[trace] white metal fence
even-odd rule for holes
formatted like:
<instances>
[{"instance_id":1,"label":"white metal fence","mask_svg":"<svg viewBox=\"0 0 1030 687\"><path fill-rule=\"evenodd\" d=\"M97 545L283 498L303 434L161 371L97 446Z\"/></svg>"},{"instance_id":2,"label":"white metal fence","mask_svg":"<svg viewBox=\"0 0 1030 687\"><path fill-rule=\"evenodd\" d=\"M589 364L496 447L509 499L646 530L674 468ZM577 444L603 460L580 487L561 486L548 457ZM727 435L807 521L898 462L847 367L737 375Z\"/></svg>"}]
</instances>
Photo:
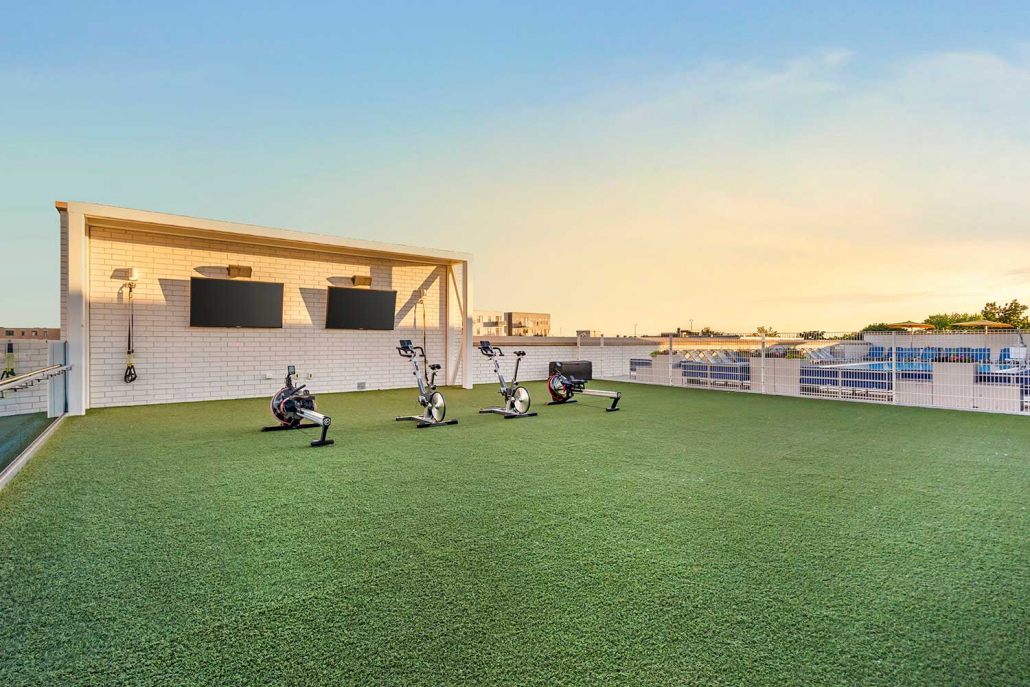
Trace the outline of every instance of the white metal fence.
<instances>
[{"instance_id":1,"label":"white metal fence","mask_svg":"<svg viewBox=\"0 0 1030 687\"><path fill-rule=\"evenodd\" d=\"M649 356L630 359L627 369L615 374L606 369L606 379L743 392L1006 413L1030 413L1030 363L1027 351L1030 331L1008 330L831 333L817 332L654 339L655 349Z\"/></svg>"},{"instance_id":2,"label":"white metal fence","mask_svg":"<svg viewBox=\"0 0 1030 687\"><path fill-rule=\"evenodd\" d=\"M62 341L32 340L16 340L12 342L0 342L4 350L0 357L4 362L4 372L0 377L0 418L38 413L48 413L51 418L64 414L66 381L63 368L59 373L47 368L62 368L66 362L66 343Z\"/></svg>"}]
</instances>

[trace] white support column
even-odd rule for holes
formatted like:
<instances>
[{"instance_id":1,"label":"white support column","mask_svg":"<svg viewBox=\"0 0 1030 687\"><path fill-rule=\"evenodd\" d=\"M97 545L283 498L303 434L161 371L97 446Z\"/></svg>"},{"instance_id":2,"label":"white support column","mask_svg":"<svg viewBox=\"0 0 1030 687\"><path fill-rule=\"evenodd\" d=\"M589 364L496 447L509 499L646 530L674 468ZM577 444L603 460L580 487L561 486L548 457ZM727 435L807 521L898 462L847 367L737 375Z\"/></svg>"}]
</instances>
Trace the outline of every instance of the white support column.
<instances>
[{"instance_id":1,"label":"white support column","mask_svg":"<svg viewBox=\"0 0 1030 687\"><path fill-rule=\"evenodd\" d=\"M891 391L892 403L897 404L898 400L897 385L898 373L897 340L897 332L892 332L891 339Z\"/></svg>"},{"instance_id":2,"label":"white support column","mask_svg":"<svg viewBox=\"0 0 1030 687\"><path fill-rule=\"evenodd\" d=\"M670 334L669 339L669 347L668 370L668 385L672 387L673 377L673 372L674 340L674 336Z\"/></svg>"},{"instance_id":3,"label":"white support column","mask_svg":"<svg viewBox=\"0 0 1030 687\"><path fill-rule=\"evenodd\" d=\"M451 290L451 283L453 279L453 269L451 265L446 265L443 280L443 291L442 296L444 300L444 326L443 330L444 338L444 360L445 366L444 370L445 374L444 379L446 385L452 385L456 376L456 361L452 361L451 356L451 327L452 323L451 312L451 303L452 299Z\"/></svg>"},{"instance_id":4,"label":"white support column","mask_svg":"<svg viewBox=\"0 0 1030 687\"><path fill-rule=\"evenodd\" d=\"M767 347L766 342L766 336L763 332L761 340L761 377L760 384L762 394L766 393L766 351Z\"/></svg>"},{"instance_id":5,"label":"white support column","mask_svg":"<svg viewBox=\"0 0 1030 687\"><path fill-rule=\"evenodd\" d=\"M448 386L458 384L458 369L462 366L464 358L464 338L465 310L462 296L463 292L462 286L458 284L455 274L455 266L452 264L447 267L447 297L448 345L454 360L448 359L449 366L447 372L446 382ZM456 347L452 345L449 338L451 334L451 323L456 313L459 330L459 341ZM451 306L452 300L455 305Z\"/></svg>"},{"instance_id":6,"label":"white support column","mask_svg":"<svg viewBox=\"0 0 1030 687\"><path fill-rule=\"evenodd\" d=\"M88 389L89 367L88 237L86 233L86 222L84 214L68 209L68 238L67 255L61 257L67 261L68 287L67 301L68 313L68 330L64 335L67 345L67 363L73 367L67 374L67 406L69 415L84 415L89 405L89 393Z\"/></svg>"},{"instance_id":7,"label":"white support column","mask_svg":"<svg viewBox=\"0 0 1030 687\"><path fill-rule=\"evenodd\" d=\"M468 389L473 389L472 357L473 353L473 314L471 272L472 268L472 262L471 258L463 262L462 303L463 308L462 345L463 364L462 369L462 387Z\"/></svg>"},{"instance_id":8,"label":"white support column","mask_svg":"<svg viewBox=\"0 0 1030 687\"><path fill-rule=\"evenodd\" d=\"M73 370L61 375L51 378L48 382L48 418L54 418L59 417L65 413L67 405L66 398L66 388L68 377L75 372ZM67 364L67 345L65 341L53 341L48 344L48 366Z\"/></svg>"}]
</instances>

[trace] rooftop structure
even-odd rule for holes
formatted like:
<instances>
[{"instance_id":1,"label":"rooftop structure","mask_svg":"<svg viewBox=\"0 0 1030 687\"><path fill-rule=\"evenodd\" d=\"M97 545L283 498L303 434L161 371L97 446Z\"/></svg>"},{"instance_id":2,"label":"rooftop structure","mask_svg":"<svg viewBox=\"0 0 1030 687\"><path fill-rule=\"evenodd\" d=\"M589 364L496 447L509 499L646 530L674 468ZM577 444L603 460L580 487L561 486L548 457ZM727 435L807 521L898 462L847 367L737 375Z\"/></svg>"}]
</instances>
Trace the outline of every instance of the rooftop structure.
<instances>
[{"instance_id":1,"label":"rooftop structure","mask_svg":"<svg viewBox=\"0 0 1030 687\"><path fill-rule=\"evenodd\" d=\"M22 339L47 340L60 340L61 331L59 327L0 327L0 338L17 340Z\"/></svg>"},{"instance_id":2,"label":"rooftop structure","mask_svg":"<svg viewBox=\"0 0 1030 687\"><path fill-rule=\"evenodd\" d=\"M61 222L61 328L68 343L68 411L76 416L91 407L264 395L288 364L306 364L306 370L327 392L406 385L409 377L393 360L397 339L426 337L446 383L472 386L471 365L462 365L472 353L472 255L462 252L393 244L77 202L56 203ZM191 327L191 279L227 279L238 275L241 280L283 285L282 327L251 329ZM397 293L393 331L328 330L326 326L327 287L349 287L359 284ZM124 384L129 284L133 276L134 356L139 381Z\"/></svg>"},{"instance_id":3,"label":"rooftop structure","mask_svg":"<svg viewBox=\"0 0 1030 687\"><path fill-rule=\"evenodd\" d=\"M509 312L505 314L509 336L522 336L543 337L550 336L551 322L550 314L546 313L518 312Z\"/></svg>"}]
</instances>

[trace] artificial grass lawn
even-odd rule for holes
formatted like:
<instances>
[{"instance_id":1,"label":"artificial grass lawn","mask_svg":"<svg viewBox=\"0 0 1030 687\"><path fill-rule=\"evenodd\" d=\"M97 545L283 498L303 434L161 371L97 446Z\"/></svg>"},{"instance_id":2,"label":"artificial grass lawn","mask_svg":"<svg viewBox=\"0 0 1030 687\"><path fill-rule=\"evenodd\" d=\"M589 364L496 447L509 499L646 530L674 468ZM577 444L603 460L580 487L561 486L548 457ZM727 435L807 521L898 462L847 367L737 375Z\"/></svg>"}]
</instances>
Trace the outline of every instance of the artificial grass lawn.
<instances>
[{"instance_id":1,"label":"artificial grass lawn","mask_svg":"<svg viewBox=\"0 0 1030 687\"><path fill-rule=\"evenodd\" d=\"M269 419L264 399L99 410L68 421L0 496L0 684L510 683L843 684L1013 684L1030 682L1030 512L1030 422L1027 418L604 383L624 391L623 412L603 413L604 399L586 397L578 405L545 408L543 384L530 384L539 417L512 421L474 411L498 399L495 386L446 390L455 426L421 430L392 416L417 411L411 390L319 396L320 409L333 416L333 448L307 448L314 431L259 434Z\"/></svg>"}]
</instances>

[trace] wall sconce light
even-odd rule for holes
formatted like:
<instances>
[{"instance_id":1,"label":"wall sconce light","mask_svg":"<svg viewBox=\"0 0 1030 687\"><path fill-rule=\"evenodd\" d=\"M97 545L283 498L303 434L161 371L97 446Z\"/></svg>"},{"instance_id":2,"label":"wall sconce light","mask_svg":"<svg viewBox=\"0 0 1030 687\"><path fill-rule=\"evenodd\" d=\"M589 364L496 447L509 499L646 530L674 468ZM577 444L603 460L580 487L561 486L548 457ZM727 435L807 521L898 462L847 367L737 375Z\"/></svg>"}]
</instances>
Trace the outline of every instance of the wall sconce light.
<instances>
[{"instance_id":1,"label":"wall sconce light","mask_svg":"<svg viewBox=\"0 0 1030 687\"><path fill-rule=\"evenodd\" d=\"M252 267L239 265L228 265L228 278L250 278L252 275Z\"/></svg>"},{"instance_id":2,"label":"wall sconce light","mask_svg":"<svg viewBox=\"0 0 1030 687\"><path fill-rule=\"evenodd\" d=\"M372 279L370 276L362 275L353 275L351 279L353 286L372 286Z\"/></svg>"}]
</instances>

